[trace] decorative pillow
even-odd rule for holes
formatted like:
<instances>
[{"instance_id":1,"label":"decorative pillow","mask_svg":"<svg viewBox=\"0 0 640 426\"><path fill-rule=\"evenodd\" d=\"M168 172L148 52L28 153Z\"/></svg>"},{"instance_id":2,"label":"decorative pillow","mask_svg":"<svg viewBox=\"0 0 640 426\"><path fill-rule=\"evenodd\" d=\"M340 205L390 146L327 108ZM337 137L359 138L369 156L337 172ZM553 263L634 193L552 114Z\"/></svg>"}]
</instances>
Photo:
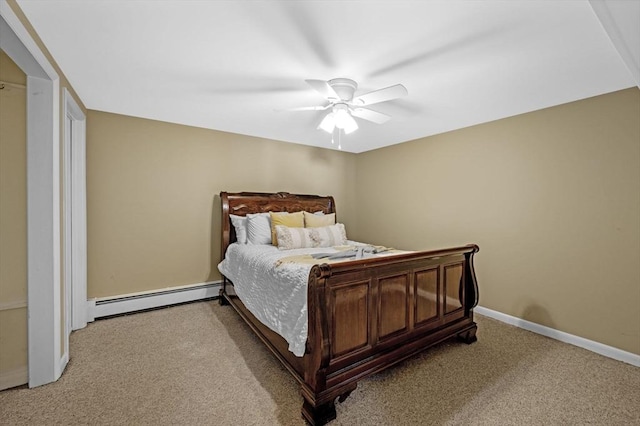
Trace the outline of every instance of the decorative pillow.
<instances>
[{"instance_id":1,"label":"decorative pillow","mask_svg":"<svg viewBox=\"0 0 640 426\"><path fill-rule=\"evenodd\" d=\"M235 230L236 239L238 244L247 244L247 218L243 216L234 215L230 214L231 222Z\"/></svg>"},{"instance_id":2,"label":"decorative pillow","mask_svg":"<svg viewBox=\"0 0 640 426\"><path fill-rule=\"evenodd\" d=\"M271 236L270 213L257 213L255 214L247 214L247 236L248 244L261 245L267 245L271 244Z\"/></svg>"},{"instance_id":3,"label":"decorative pillow","mask_svg":"<svg viewBox=\"0 0 640 426\"><path fill-rule=\"evenodd\" d=\"M331 226L310 228L293 228L280 225L276 225L276 231L278 244L278 248L283 250L301 248L329 247L346 244L347 239L344 225L340 223Z\"/></svg>"},{"instance_id":4,"label":"decorative pillow","mask_svg":"<svg viewBox=\"0 0 640 426\"><path fill-rule=\"evenodd\" d=\"M290 227L295 227L304 228L304 217L303 212L289 213L291 214L283 213L278 213L270 212L271 230L271 240L273 245L277 245L277 238L275 226L280 225Z\"/></svg>"},{"instance_id":5,"label":"decorative pillow","mask_svg":"<svg viewBox=\"0 0 640 426\"><path fill-rule=\"evenodd\" d=\"M317 227L321 227L333 225L335 224L335 213L328 214L324 215L320 215L313 213L314 214L304 211L304 226L308 228Z\"/></svg>"}]
</instances>

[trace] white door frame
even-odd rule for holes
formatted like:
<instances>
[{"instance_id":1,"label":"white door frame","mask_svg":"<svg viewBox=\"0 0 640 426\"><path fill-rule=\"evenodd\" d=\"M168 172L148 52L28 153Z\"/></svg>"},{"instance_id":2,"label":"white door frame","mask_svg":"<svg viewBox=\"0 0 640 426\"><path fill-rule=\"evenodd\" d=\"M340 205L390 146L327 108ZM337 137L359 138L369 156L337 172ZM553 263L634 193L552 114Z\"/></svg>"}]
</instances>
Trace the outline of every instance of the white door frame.
<instances>
[{"instance_id":1,"label":"white door frame","mask_svg":"<svg viewBox=\"0 0 640 426\"><path fill-rule=\"evenodd\" d=\"M64 351L61 342L63 336L64 318L61 314L61 303L60 195L60 104L59 75L14 12L6 0L0 0L0 46L7 54L27 75L27 214L28 298L28 354L29 388L58 380L68 361L68 352Z\"/></svg>"},{"instance_id":2,"label":"white door frame","mask_svg":"<svg viewBox=\"0 0 640 426\"><path fill-rule=\"evenodd\" d=\"M68 337L71 331L87 327L87 264L86 251L87 247L86 230L86 117L79 106L66 88L63 89L65 126L63 155L64 173L64 221L65 225L64 248L65 270L63 275L65 280L65 304L71 308L65 310L65 343L68 348Z\"/></svg>"}]
</instances>

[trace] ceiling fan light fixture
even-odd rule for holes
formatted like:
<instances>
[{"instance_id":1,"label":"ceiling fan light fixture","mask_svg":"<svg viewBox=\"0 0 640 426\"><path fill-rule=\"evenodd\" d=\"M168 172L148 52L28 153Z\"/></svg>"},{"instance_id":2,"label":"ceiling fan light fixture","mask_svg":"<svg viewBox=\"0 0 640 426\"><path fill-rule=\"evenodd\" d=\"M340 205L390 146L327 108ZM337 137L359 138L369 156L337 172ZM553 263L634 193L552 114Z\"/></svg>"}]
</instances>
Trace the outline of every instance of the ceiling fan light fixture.
<instances>
[{"instance_id":1,"label":"ceiling fan light fixture","mask_svg":"<svg viewBox=\"0 0 640 426\"><path fill-rule=\"evenodd\" d=\"M350 117L348 111L345 109L338 109L334 111L335 119L335 124L337 128L344 129L347 125Z\"/></svg>"},{"instance_id":2,"label":"ceiling fan light fixture","mask_svg":"<svg viewBox=\"0 0 640 426\"><path fill-rule=\"evenodd\" d=\"M354 118L353 118L347 105L343 103L339 103L334 106L332 112L334 120L335 125L338 129L343 130L345 134L349 134L358 129L358 126Z\"/></svg>"},{"instance_id":3,"label":"ceiling fan light fixture","mask_svg":"<svg viewBox=\"0 0 640 426\"><path fill-rule=\"evenodd\" d=\"M341 123L341 126L336 125L343 130L345 134L349 134L353 132L358 129L358 126L355 120L351 115L347 114L345 119L343 123Z\"/></svg>"},{"instance_id":4,"label":"ceiling fan light fixture","mask_svg":"<svg viewBox=\"0 0 640 426\"><path fill-rule=\"evenodd\" d=\"M346 134L350 134L359 128L354 117L378 124L387 122L391 117L385 114L363 107L396 99L408 95L407 89L403 85L398 84L363 94L353 98L358 86L355 81L345 78L337 78L328 81L320 80L305 80L311 87L328 101L329 105L318 107L304 107L292 109L297 111L312 110L317 111L332 108L330 112L323 118L317 128L333 134L336 128Z\"/></svg>"},{"instance_id":5,"label":"ceiling fan light fixture","mask_svg":"<svg viewBox=\"0 0 640 426\"><path fill-rule=\"evenodd\" d=\"M328 133L333 133L334 129L336 126L336 119L335 115L332 111L331 113L327 114L321 122L318 127L318 129L322 129Z\"/></svg>"},{"instance_id":6,"label":"ceiling fan light fixture","mask_svg":"<svg viewBox=\"0 0 640 426\"><path fill-rule=\"evenodd\" d=\"M353 122L353 125L348 126L343 129L345 133L345 134L349 134L353 132L358 129L357 123Z\"/></svg>"}]
</instances>

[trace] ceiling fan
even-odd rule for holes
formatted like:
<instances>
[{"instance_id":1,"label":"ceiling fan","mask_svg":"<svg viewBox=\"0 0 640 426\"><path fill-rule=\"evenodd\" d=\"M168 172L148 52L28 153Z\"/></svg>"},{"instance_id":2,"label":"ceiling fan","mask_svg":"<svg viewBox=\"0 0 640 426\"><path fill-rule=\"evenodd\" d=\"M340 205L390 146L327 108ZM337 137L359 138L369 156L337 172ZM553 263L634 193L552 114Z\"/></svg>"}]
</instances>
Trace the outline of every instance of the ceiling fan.
<instances>
[{"instance_id":1,"label":"ceiling fan","mask_svg":"<svg viewBox=\"0 0 640 426\"><path fill-rule=\"evenodd\" d=\"M391 116L363 107L399 98L407 95L408 91L403 85L399 84L373 91L354 97L358 86L355 81L347 78L337 78L326 81L310 79L304 80L324 98L329 101L329 105L304 107L290 109L290 111L313 111L330 110L317 127L332 134L336 127L348 134L358 129L358 125L354 117L360 118L374 123L381 124L389 120Z\"/></svg>"}]
</instances>

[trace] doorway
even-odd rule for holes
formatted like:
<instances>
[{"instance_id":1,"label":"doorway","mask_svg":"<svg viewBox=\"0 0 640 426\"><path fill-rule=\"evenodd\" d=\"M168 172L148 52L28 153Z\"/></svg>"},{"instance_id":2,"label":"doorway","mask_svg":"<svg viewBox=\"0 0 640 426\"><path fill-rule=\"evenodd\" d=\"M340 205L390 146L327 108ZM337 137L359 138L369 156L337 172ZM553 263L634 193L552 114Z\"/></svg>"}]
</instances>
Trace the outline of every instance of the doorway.
<instances>
[{"instance_id":1,"label":"doorway","mask_svg":"<svg viewBox=\"0 0 640 426\"><path fill-rule=\"evenodd\" d=\"M28 329L27 333L28 349L28 385L32 387L56 381L60 376L68 361L67 345L63 343L68 336L65 332L63 310L65 305L61 298L61 244L60 155L60 84L57 72L6 0L0 0L0 46L27 76L27 268L28 272L27 289Z\"/></svg>"}]
</instances>

